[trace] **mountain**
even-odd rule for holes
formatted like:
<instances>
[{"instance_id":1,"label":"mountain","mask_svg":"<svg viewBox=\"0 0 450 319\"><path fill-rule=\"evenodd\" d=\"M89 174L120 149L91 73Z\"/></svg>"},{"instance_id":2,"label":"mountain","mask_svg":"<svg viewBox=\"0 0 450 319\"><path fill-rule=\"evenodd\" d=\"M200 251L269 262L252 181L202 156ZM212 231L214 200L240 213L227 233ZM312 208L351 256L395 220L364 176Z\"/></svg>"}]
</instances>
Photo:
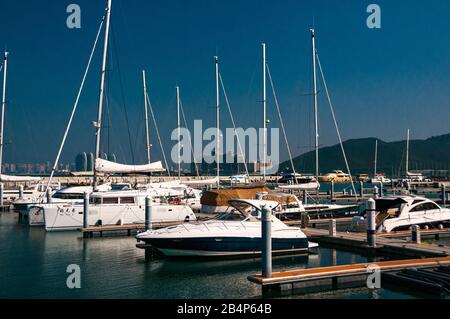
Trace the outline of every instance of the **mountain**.
<instances>
[{"instance_id":1,"label":"mountain","mask_svg":"<svg viewBox=\"0 0 450 319\"><path fill-rule=\"evenodd\" d=\"M425 140L410 140L409 165L410 170L450 170L450 134L432 137ZM374 157L376 138L364 138L360 139L351 139L343 143L352 174L356 174L365 173L372 174L374 169ZM378 139L378 156L377 171L392 176L404 175L406 163L406 141L386 142ZM321 174L329 172L338 169L346 171L346 168L340 145L339 144L332 146L319 149L319 166ZM312 151L296 157L293 161L297 172L306 173L313 173L315 170L315 152ZM280 171L291 168L290 162L287 161L280 164Z\"/></svg>"}]
</instances>

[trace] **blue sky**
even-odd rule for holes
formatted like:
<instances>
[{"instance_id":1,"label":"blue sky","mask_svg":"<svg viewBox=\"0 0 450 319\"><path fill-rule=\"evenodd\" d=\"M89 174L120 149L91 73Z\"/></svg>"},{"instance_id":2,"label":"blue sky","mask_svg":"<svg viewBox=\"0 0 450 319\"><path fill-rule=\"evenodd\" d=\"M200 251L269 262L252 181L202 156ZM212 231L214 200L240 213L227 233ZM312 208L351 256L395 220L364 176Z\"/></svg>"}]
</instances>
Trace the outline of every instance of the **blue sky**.
<instances>
[{"instance_id":1,"label":"blue sky","mask_svg":"<svg viewBox=\"0 0 450 319\"><path fill-rule=\"evenodd\" d=\"M293 152L297 155L311 149L312 140L311 56L309 28L314 25L317 33L317 46L344 139L364 137L378 137L388 141L404 139L408 126L412 131L412 138L424 138L449 132L450 106L450 2L445 0L415 1L321 0L317 1L195 0L113 0L110 71L110 109L111 119L110 150L117 154L119 161L131 162L127 128L124 118L122 88L133 142L136 147L135 163L144 161L143 117L141 71L144 67L148 74L149 90L167 152L171 149L170 133L176 124L175 85L180 84L183 103L191 126L194 119L203 119L205 126L213 126L215 118L214 67L213 55L219 55L222 73L238 127L261 126L261 41L267 42L267 54ZM40 0L16 1L0 0L0 47L10 50L6 134L5 161L26 162L53 161L73 104L106 1L79 0L63 1ZM63 162L73 161L76 153L94 149L94 130L89 123L96 118L101 57L99 49L96 54L63 156ZM321 145L335 144L337 140L325 95L319 94ZM366 8L371 3L379 4L382 11L382 29L368 30ZM66 24L66 6L75 2L81 6L81 29L67 29ZM279 126L272 97L269 93L268 110L273 127ZM154 159L161 156L153 129ZM223 126L232 126L224 107L222 108ZM282 145L282 157L286 158L285 149Z\"/></svg>"}]
</instances>

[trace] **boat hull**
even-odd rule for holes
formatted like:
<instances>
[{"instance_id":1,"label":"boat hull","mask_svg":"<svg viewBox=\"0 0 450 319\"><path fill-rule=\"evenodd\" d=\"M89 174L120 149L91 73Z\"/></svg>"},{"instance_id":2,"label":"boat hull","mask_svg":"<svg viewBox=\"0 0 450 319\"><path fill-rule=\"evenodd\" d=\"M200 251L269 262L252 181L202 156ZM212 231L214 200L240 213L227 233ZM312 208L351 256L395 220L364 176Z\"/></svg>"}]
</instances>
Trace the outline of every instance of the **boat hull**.
<instances>
[{"instance_id":1,"label":"boat hull","mask_svg":"<svg viewBox=\"0 0 450 319\"><path fill-rule=\"evenodd\" d=\"M239 237L231 237L227 238L221 237L205 237L203 238L163 238L142 238L141 240L157 249L167 256L172 257L217 257L261 255L262 243L261 238ZM308 252L309 243L307 237L301 238L272 238L272 250L274 254L287 253Z\"/></svg>"}]
</instances>

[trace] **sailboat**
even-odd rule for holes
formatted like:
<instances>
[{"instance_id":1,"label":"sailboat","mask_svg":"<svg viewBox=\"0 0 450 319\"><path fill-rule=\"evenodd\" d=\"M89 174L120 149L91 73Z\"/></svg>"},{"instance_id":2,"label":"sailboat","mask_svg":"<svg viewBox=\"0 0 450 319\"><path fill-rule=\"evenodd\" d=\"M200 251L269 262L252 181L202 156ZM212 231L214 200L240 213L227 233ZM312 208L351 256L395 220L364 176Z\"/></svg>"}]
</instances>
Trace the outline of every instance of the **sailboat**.
<instances>
[{"instance_id":1,"label":"sailboat","mask_svg":"<svg viewBox=\"0 0 450 319\"><path fill-rule=\"evenodd\" d=\"M377 172L378 151L378 140L376 140L375 143L375 149L374 168L374 172L373 177L370 179L370 183L373 184L388 184L392 182L392 180Z\"/></svg>"},{"instance_id":2,"label":"sailboat","mask_svg":"<svg viewBox=\"0 0 450 319\"><path fill-rule=\"evenodd\" d=\"M410 172L409 167L409 162L410 142L410 129L407 130L406 151L406 162L405 173L405 177L402 181L403 183L412 182L420 182L431 181L425 177L422 173L418 172Z\"/></svg>"},{"instance_id":3,"label":"sailboat","mask_svg":"<svg viewBox=\"0 0 450 319\"><path fill-rule=\"evenodd\" d=\"M95 165L94 170L93 190L89 213L89 225L114 225L128 223L143 223L145 219L145 197L152 197L153 193L146 189L98 192L99 174L110 174L117 173L130 174L160 172L165 170L160 162L149 163L142 165L129 165L112 162L100 158L100 141L102 125L102 113L106 72L108 45L112 0L108 0L106 11L106 18L103 53L103 57L98 108L98 118L94 125L96 129ZM45 227L47 231L80 229L83 225L83 205L79 203L57 203L44 205L44 213ZM152 222L162 223L181 222L195 220L197 219L189 205L167 204L152 200Z\"/></svg>"},{"instance_id":4,"label":"sailboat","mask_svg":"<svg viewBox=\"0 0 450 319\"><path fill-rule=\"evenodd\" d=\"M13 202L19 199L21 192L22 194L21 200L32 200L42 195L45 191L45 186L39 183L42 179L39 177L6 175L2 173L3 156L4 136L5 119L6 99L7 78L8 60L9 53L6 50L4 54L3 72L2 100L0 130L0 182L9 184L11 183L17 186L18 184L25 185L23 192L22 192L17 189L8 189L3 192L3 201Z\"/></svg>"}]
</instances>

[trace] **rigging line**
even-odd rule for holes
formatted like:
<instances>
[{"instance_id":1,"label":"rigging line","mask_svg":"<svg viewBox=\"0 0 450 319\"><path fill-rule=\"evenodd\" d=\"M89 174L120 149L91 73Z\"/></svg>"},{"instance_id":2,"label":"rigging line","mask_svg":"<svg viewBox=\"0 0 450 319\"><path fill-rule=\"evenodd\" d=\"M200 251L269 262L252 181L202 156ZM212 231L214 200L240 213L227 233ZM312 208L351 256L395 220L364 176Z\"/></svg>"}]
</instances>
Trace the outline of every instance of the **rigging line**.
<instances>
[{"instance_id":1,"label":"rigging line","mask_svg":"<svg viewBox=\"0 0 450 319\"><path fill-rule=\"evenodd\" d=\"M50 185L54 174L59 162L60 157L72 123L79 101L84 85L91 63L98 41L105 19L105 16L103 16L98 30L94 44L92 48L91 52L85 72L74 104L73 109L66 128L58 153L47 184L47 190Z\"/></svg>"},{"instance_id":2,"label":"rigging line","mask_svg":"<svg viewBox=\"0 0 450 319\"><path fill-rule=\"evenodd\" d=\"M276 93L270 70L269 65L270 64L266 63L269 80L272 90L272 92L277 110L282 129L285 141L289 156L290 161L294 175L294 179L296 184L298 184L298 182L295 167L294 165L292 156L286 132L283 119L281 114L277 96Z\"/></svg>"},{"instance_id":3,"label":"rigging line","mask_svg":"<svg viewBox=\"0 0 450 319\"><path fill-rule=\"evenodd\" d=\"M328 89L326 81L324 75L320 60L317 50L315 53L317 60L321 76L324 86L328 101L333 119L340 145L343 155L348 173L351 179L351 182L354 193L356 197L358 196L356 190L350 169L346 155L341 136L336 118L330 95Z\"/></svg>"},{"instance_id":4,"label":"rigging line","mask_svg":"<svg viewBox=\"0 0 450 319\"><path fill-rule=\"evenodd\" d=\"M191 146L191 152L194 162L196 173L199 178L200 176L198 168L198 165L196 161L194 151L190 134L188 135L189 139L189 142ZM185 127L189 131L186 119L182 102L180 97L180 107L184 123Z\"/></svg>"},{"instance_id":5,"label":"rigging line","mask_svg":"<svg viewBox=\"0 0 450 319\"><path fill-rule=\"evenodd\" d=\"M155 117L153 110L153 109L148 93L147 94L146 99L147 97L148 104L151 114L153 122L155 126L155 128L160 146L163 156L164 161L169 177L171 177L171 175L169 167L167 163L167 161L165 153L161 139L159 131Z\"/></svg>"},{"instance_id":6,"label":"rigging line","mask_svg":"<svg viewBox=\"0 0 450 319\"><path fill-rule=\"evenodd\" d=\"M126 105L126 100L125 96L121 70L120 66L120 62L118 57L118 53L115 35L114 27L112 25L111 29L113 37L113 41L114 52L117 58L116 57L116 62L117 66L119 79L120 89L124 112L128 135L129 145L131 153L132 161L133 165L135 165L135 156L133 148L133 146L129 121L128 113Z\"/></svg>"},{"instance_id":7,"label":"rigging line","mask_svg":"<svg viewBox=\"0 0 450 319\"><path fill-rule=\"evenodd\" d=\"M226 92L222 77L220 71L219 74L219 78L224 95L227 106L230 116L231 119L238 144L238 147L242 157L247 177L249 177L249 173L248 168L246 162L246 156L242 149L242 148L239 137L237 133L236 127L231 109L231 108L228 97L227 92ZM239 160L237 157L237 161L239 162Z\"/></svg>"}]
</instances>

